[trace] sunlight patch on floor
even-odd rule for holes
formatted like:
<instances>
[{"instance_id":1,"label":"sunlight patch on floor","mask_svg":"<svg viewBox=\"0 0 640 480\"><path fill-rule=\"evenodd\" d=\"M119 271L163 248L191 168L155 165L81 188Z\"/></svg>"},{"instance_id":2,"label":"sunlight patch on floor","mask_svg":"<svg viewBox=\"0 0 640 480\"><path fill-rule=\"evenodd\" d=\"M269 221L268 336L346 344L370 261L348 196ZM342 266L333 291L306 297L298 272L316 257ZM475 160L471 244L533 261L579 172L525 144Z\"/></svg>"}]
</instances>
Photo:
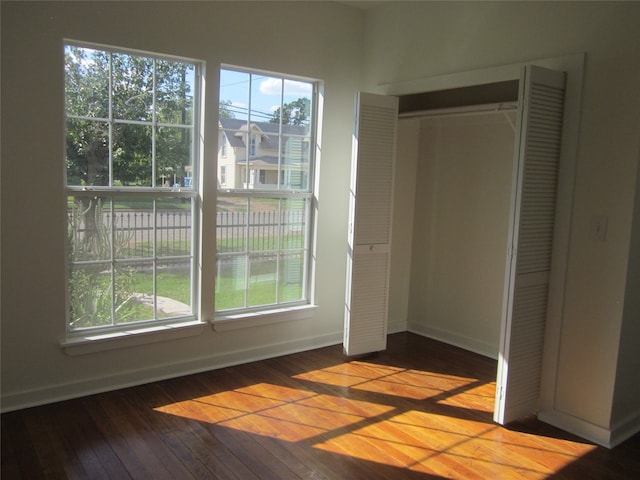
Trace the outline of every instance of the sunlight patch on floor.
<instances>
[{"instance_id":1,"label":"sunlight patch on floor","mask_svg":"<svg viewBox=\"0 0 640 480\"><path fill-rule=\"evenodd\" d=\"M352 390L353 396L364 395L376 401L368 401L274 384L260 383L156 407L156 411L287 442L306 442L311 448L368 461L449 478L496 478L520 476L532 479L545 478L593 450L596 446L560 439L540 439L536 435L504 429L490 422L496 383L459 376L399 368L358 361L354 361L322 369L295 375L294 379ZM425 410L403 409L391 397L430 402L452 408L451 415L431 413L426 403Z\"/></svg>"},{"instance_id":2,"label":"sunlight patch on floor","mask_svg":"<svg viewBox=\"0 0 640 480\"><path fill-rule=\"evenodd\" d=\"M536 435L506 430L496 425L417 411L410 411L313 445L319 449L338 454L450 478L510 478L521 475L525 478L544 479L596 448L591 445L562 440L557 441L558 450L549 450L536 443ZM572 449L571 455L565 452Z\"/></svg>"},{"instance_id":3,"label":"sunlight patch on floor","mask_svg":"<svg viewBox=\"0 0 640 480\"><path fill-rule=\"evenodd\" d=\"M297 442L321 435L391 411L394 407L284 387L262 383L251 386L183 401L155 408L156 411L180 416L246 432L292 442Z\"/></svg>"}]
</instances>

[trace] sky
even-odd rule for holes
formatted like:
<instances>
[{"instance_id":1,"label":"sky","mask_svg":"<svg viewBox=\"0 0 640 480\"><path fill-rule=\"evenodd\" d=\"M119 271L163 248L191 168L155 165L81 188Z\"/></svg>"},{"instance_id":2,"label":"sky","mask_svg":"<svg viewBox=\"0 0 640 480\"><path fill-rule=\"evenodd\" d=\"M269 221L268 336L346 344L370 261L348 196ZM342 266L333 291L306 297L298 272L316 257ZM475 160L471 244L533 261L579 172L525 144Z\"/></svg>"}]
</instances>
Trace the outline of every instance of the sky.
<instances>
[{"instance_id":1,"label":"sky","mask_svg":"<svg viewBox=\"0 0 640 480\"><path fill-rule=\"evenodd\" d=\"M236 118L246 119L249 97L251 101L252 119L259 121L267 121L271 118L272 114L281 104L289 103L303 97L311 99L312 91L312 83L291 80L259 74L252 74L244 72L222 69L220 73L220 101L232 101L229 109Z\"/></svg>"}]
</instances>

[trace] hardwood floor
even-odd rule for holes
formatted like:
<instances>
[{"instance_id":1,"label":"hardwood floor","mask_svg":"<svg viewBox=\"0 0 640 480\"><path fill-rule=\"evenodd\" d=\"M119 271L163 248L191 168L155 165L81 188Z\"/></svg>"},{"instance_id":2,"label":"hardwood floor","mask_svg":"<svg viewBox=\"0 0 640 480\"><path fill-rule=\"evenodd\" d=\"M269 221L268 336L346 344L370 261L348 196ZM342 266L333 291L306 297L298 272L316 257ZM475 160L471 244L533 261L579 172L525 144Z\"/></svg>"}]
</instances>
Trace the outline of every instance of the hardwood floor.
<instances>
[{"instance_id":1,"label":"hardwood floor","mask_svg":"<svg viewBox=\"0 0 640 480\"><path fill-rule=\"evenodd\" d=\"M505 429L492 422L496 361L408 333L390 335L388 351L367 358L347 359L337 346L33 408L2 414L2 479L76 478L81 479L347 479L414 479L437 478L478 479L640 479L640 434L613 450L597 447L531 418Z\"/></svg>"}]
</instances>

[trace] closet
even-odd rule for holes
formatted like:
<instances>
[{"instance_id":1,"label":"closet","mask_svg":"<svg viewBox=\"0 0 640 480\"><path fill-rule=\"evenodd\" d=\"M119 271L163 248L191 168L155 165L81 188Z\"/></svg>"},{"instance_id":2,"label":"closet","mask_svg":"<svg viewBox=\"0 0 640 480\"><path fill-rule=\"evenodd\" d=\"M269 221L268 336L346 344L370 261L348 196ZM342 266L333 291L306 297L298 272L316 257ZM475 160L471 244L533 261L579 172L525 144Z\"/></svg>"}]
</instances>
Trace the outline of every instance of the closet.
<instances>
[{"instance_id":1,"label":"closet","mask_svg":"<svg viewBox=\"0 0 640 480\"><path fill-rule=\"evenodd\" d=\"M418 143L417 181L413 227L413 243L409 316L417 321L423 334L494 358L498 357L505 274L514 155L517 98L510 98L507 91L501 103L449 107L426 110L419 113L408 111L400 114L399 131L409 122L419 122L419 137L411 140Z\"/></svg>"},{"instance_id":2,"label":"closet","mask_svg":"<svg viewBox=\"0 0 640 480\"><path fill-rule=\"evenodd\" d=\"M565 73L526 64L518 78L495 85L464 88L450 95L464 104L466 94L486 94L484 98L499 96L518 85L518 96L489 104L482 102L454 110L422 109L429 93L400 98L401 117L421 117L412 256L410 315L435 337L448 336L459 343L474 341L499 359L498 366L495 421L504 423L537 411L550 280L552 276L551 264L564 116ZM388 296L390 234L383 243L350 241L345 327L345 349L360 336L386 334L386 313L374 319L367 311L367 302L356 302L369 285L384 286ZM359 225L370 228L372 211L367 205L376 203L374 189L388 196L383 173L390 163L393 172L394 155L387 161L377 148L367 148L367 130L384 132L385 121L366 106L359 105L356 110L352 177L351 240L358 238ZM380 251L386 260L372 269L358 269L357 265L370 263L371 254ZM370 352L384 347L384 342L369 342ZM386 126L387 131L396 131L396 119ZM375 96L365 95L363 103L378 101ZM377 182L375 189L365 187L372 178ZM402 100L422 106L405 108ZM387 307L386 299L377 306ZM393 183L393 173L386 180Z\"/></svg>"}]
</instances>

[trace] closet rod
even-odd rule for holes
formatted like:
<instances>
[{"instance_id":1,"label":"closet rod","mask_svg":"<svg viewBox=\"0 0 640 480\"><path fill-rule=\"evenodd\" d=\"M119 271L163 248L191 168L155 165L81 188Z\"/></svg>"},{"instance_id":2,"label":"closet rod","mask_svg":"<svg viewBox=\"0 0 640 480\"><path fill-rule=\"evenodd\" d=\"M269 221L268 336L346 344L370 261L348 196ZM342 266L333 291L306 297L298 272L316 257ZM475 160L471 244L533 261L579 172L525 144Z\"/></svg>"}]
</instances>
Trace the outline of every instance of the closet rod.
<instances>
[{"instance_id":1,"label":"closet rod","mask_svg":"<svg viewBox=\"0 0 640 480\"><path fill-rule=\"evenodd\" d=\"M476 115L490 113L502 113L512 111L517 109L517 102L502 102L498 103L444 108L406 112L398 114L399 118L429 117L442 116L451 116Z\"/></svg>"}]
</instances>

